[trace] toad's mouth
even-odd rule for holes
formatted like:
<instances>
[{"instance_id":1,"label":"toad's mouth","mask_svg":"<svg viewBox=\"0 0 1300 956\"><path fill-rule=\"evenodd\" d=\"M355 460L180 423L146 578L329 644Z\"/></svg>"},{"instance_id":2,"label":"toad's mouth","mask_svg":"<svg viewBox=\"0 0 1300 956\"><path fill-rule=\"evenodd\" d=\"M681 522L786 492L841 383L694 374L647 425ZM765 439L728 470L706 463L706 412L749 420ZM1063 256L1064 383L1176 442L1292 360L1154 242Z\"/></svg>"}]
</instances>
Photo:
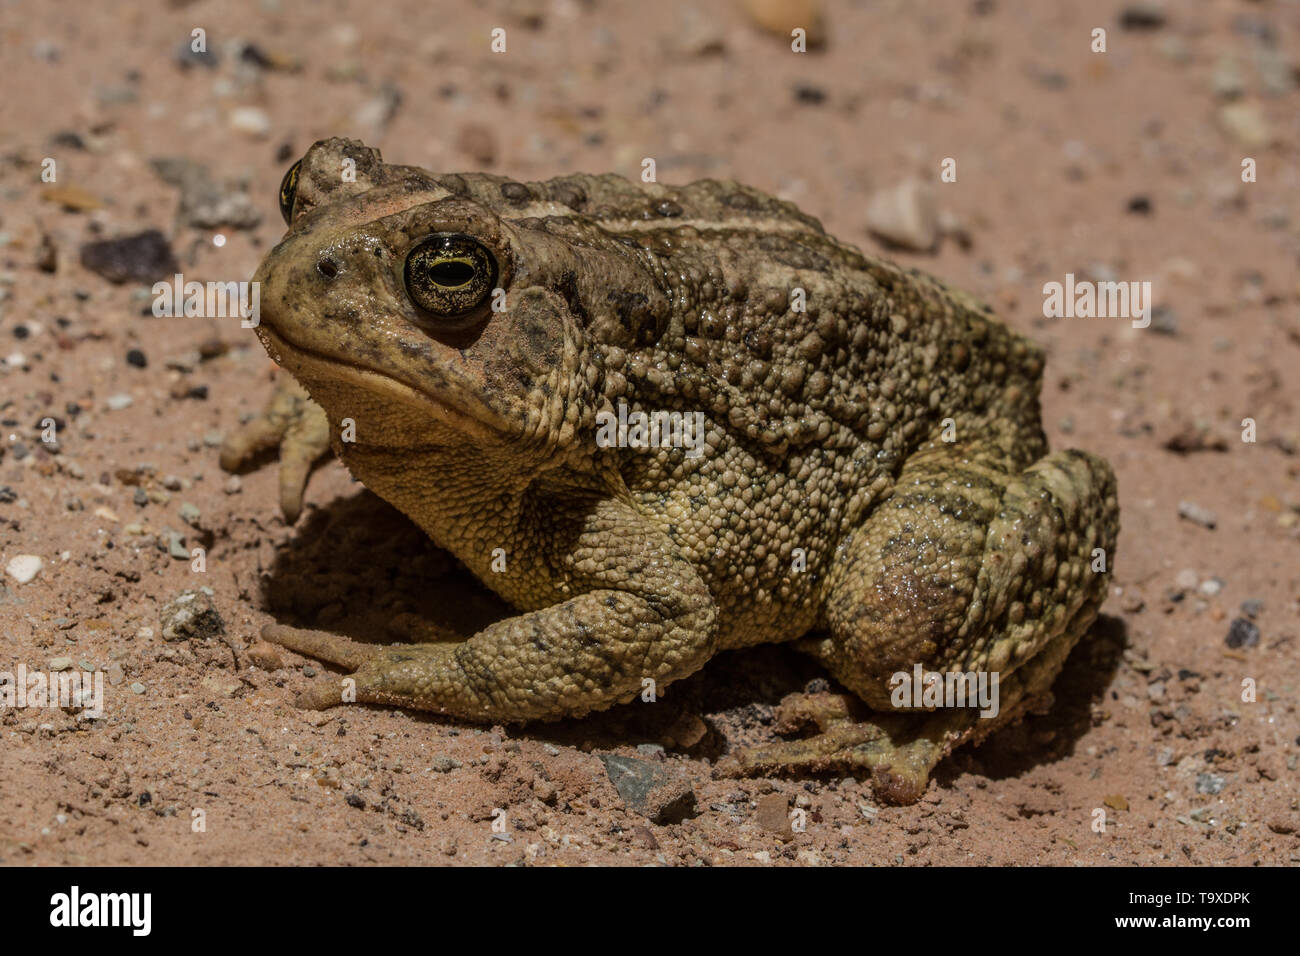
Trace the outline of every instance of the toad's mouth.
<instances>
[{"instance_id":1,"label":"toad's mouth","mask_svg":"<svg viewBox=\"0 0 1300 956\"><path fill-rule=\"evenodd\" d=\"M396 378L389 372L300 345L261 322L256 331L270 357L307 387L314 400L323 405L322 398L336 391L351 389L385 403L394 403L427 416L426 424L434 428L402 427L385 429L385 445L419 446L455 444L455 437L489 439L500 436L502 422L489 409L472 404L451 402L445 395L436 395ZM353 415L331 403L326 409L334 425L336 417L357 417L360 408ZM420 432L432 430L440 440L429 442L429 435ZM394 415L395 419L411 422L410 415Z\"/></svg>"}]
</instances>

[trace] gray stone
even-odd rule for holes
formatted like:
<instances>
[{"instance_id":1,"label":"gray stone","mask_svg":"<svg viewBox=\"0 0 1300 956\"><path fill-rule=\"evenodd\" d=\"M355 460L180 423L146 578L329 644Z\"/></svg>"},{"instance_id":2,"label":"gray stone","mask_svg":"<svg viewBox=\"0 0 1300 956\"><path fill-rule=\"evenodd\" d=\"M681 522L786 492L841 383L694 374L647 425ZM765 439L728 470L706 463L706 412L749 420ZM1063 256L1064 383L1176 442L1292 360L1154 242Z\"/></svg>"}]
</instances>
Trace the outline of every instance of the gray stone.
<instances>
[{"instance_id":1,"label":"gray stone","mask_svg":"<svg viewBox=\"0 0 1300 956\"><path fill-rule=\"evenodd\" d=\"M187 590L181 593L163 608L160 615L161 633L164 641L175 642L197 637L204 640L224 634L224 622L210 597L199 590Z\"/></svg>"},{"instance_id":2,"label":"gray stone","mask_svg":"<svg viewBox=\"0 0 1300 956\"><path fill-rule=\"evenodd\" d=\"M696 797L691 782L685 773L672 765L659 761L625 757L612 754L599 755L612 782L626 806L658 824L677 823L696 812Z\"/></svg>"}]
</instances>

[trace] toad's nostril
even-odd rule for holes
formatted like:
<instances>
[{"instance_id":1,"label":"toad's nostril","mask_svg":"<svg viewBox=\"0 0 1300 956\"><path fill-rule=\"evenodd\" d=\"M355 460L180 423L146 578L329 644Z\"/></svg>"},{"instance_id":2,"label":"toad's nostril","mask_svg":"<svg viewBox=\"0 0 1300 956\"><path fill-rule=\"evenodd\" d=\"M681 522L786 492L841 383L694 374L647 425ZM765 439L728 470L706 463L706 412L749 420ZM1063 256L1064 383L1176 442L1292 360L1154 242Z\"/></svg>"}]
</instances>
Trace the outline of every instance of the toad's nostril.
<instances>
[{"instance_id":1,"label":"toad's nostril","mask_svg":"<svg viewBox=\"0 0 1300 956\"><path fill-rule=\"evenodd\" d=\"M338 263L332 258L328 257L322 257L317 264L317 269L320 274L327 279L333 279L338 275L339 269Z\"/></svg>"}]
</instances>

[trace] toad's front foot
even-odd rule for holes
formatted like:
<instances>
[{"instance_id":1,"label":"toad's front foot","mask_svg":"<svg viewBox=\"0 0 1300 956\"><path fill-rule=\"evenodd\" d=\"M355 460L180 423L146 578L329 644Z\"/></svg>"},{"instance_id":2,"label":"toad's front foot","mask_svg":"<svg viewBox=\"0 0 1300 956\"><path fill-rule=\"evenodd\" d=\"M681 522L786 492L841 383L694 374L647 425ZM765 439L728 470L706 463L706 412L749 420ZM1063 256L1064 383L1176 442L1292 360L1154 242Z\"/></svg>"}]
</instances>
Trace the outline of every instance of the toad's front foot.
<instances>
[{"instance_id":1,"label":"toad's front foot","mask_svg":"<svg viewBox=\"0 0 1300 956\"><path fill-rule=\"evenodd\" d=\"M278 447L280 455L280 503L286 522L293 525L301 511L303 495L312 465L330 450L330 431L328 419L323 409L310 399L305 389L290 375L280 373L277 377L274 392L266 408L254 419L227 436L221 449L220 464L225 471L235 472L264 450Z\"/></svg>"},{"instance_id":2,"label":"toad's front foot","mask_svg":"<svg viewBox=\"0 0 1300 956\"><path fill-rule=\"evenodd\" d=\"M406 644L391 646L361 643L342 636L321 631L271 624L262 629L262 638L304 655L352 670L349 676L328 675L318 679L294 701L302 709L323 710L346 702L408 704L422 695L420 688L436 674L453 665L450 655L453 644ZM437 709L425 703L425 709Z\"/></svg>"}]
</instances>

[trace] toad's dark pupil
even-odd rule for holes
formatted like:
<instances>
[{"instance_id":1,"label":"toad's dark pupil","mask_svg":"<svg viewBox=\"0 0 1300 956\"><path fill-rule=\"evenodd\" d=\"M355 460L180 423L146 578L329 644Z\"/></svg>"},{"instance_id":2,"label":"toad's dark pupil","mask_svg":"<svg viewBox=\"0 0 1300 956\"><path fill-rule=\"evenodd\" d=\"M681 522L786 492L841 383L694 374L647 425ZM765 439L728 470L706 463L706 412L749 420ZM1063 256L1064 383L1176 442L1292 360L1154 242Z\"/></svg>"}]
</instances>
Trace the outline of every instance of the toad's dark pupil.
<instances>
[{"instance_id":1,"label":"toad's dark pupil","mask_svg":"<svg viewBox=\"0 0 1300 956\"><path fill-rule=\"evenodd\" d=\"M430 278L437 284L444 287L455 287L465 284L473 278L475 271L471 264L459 261L445 261L436 264L430 270Z\"/></svg>"}]
</instances>

